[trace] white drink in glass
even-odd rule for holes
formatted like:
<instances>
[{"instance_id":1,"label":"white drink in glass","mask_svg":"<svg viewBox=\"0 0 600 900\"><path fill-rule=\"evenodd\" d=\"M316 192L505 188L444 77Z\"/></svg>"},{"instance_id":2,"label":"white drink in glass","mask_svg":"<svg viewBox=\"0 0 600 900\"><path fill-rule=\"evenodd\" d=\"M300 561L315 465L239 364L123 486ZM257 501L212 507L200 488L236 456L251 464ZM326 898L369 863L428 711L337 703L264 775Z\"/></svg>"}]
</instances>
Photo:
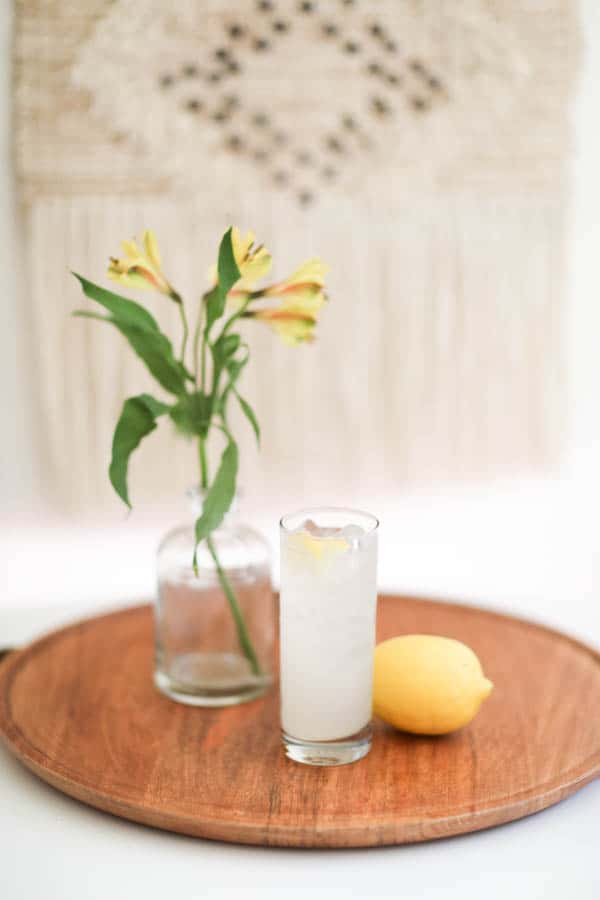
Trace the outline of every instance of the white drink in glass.
<instances>
[{"instance_id":1,"label":"white drink in glass","mask_svg":"<svg viewBox=\"0 0 600 900\"><path fill-rule=\"evenodd\" d=\"M355 761L367 753L371 743L372 676L376 610L377 520L368 514L353 510L324 508L307 510L285 517L281 523L281 584L280 597L281 715L284 747L288 756L297 761L317 765L332 765Z\"/></svg>"}]
</instances>

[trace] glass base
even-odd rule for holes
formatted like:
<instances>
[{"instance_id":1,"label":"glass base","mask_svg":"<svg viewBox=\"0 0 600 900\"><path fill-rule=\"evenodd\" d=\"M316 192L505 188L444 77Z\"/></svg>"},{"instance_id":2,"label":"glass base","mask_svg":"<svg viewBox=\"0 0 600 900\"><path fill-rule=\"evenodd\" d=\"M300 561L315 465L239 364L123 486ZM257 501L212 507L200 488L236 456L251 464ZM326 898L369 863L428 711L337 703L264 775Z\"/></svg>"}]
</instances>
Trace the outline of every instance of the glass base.
<instances>
[{"instance_id":1,"label":"glass base","mask_svg":"<svg viewBox=\"0 0 600 900\"><path fill-rule=\"evenodd\" d=\"M253 700L263 695L271 685L272 680L269 675L257 676L250 672L247 660L235 654L223 653L181 655L173 660L168 671L158 665L154 673L154 682L159 691L176 702L199 707L222 707L235 705Z\"/></svg>"},{"instance_id":2,"label":"glass base","mask_svg":"<svg viewBox=\"0 0 600 900\"><path fill-rule=\"evenodd\" d=\"M298 763L315 766L334 766L343 765L355 762L366 756L371 749L372 739L372 729L370 724L353 735L342 739L320 742L302 740L291 736L282 731L282 741L286 755L290 759Z\"/></svg>"}]
</instances>

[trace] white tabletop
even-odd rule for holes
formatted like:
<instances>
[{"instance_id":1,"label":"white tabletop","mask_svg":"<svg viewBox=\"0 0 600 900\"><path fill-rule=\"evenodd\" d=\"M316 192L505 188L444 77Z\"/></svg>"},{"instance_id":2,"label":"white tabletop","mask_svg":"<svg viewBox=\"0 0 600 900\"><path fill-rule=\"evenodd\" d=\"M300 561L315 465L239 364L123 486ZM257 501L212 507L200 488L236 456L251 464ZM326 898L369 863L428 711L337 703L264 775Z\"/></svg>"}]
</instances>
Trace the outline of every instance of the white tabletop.
<instances>
[{"instance_id":1,"label":"white tabletop","mask_svg":"<svg viewBox=\"0 0 600 900\"><path fill-rule=\"evenodd\" d=\"M194 897L275 900L351 897L462 900L538 900L597 900L600 896L600 779L556 806L521 821L476 834L418 845L364 850L301 851L234 846L163 833L114 818L69 799L37 779L0 748L0 897L9 900L104 900ZM457 597L550 623L600 647L600 562L597 550L597 496L590 496L589 484L579 492L551 486L514 484L491 492L407 499L397 507L376 506L385 525L381 534L381 583L384 588ZM47 629L103 608L151 597L153 589L152 554L161 529L129 522L97 530L61 526L5 530L0 548L0 569L4 577L4 590L0 593L0 645L20 645Z\"/></svg>"}]
</instances>

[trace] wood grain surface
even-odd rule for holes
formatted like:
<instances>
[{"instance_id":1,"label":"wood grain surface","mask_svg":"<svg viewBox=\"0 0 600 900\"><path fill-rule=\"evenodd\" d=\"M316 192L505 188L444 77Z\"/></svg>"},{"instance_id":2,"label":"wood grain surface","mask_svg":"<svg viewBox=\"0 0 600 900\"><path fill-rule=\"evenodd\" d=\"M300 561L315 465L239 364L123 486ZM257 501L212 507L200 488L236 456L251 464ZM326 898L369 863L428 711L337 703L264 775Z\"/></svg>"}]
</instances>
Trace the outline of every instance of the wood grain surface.
<instances>
[{"instance_id":1,"label":"wood grain surface","mask_svg":"<svg viewBox=\"0 0 600 900\"><path fill-rule=\"evenodd\" d=\"M377 724L372 752L357 764L329 769L304 767L286 760L280 745L277 694L236 708L205 710L175 704L156 692L152 683L153 649L151 607L137 607L78 623L49 635L6 658L0 667L0 733L9 749L41 778L73 797L111 813L156 827L213 839L264 845L339 847L413 842L478 830L531 814L561 800L600 774L600 655L582 644L544 627L474 608L441 602L389 596L379 598L378 639L403 633L426 632L448 635L467 642L477 652L496 689L471 726L446 738L411 737Z\"/></svg>"}]
</instances>

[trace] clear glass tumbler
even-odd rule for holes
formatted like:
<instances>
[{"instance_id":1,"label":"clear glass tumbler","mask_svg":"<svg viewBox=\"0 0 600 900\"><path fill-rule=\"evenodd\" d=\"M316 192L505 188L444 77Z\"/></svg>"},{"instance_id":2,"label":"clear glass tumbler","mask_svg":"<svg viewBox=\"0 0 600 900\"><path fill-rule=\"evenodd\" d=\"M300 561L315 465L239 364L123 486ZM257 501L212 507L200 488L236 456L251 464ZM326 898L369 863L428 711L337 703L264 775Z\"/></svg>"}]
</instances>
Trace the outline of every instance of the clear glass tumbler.
<instances>
[{"instance_id":1,"label":"clear glass tumbler","mask_svg":"<svg viewBox=\"0 0 600 900\"><path fill-rule=\"evenodd\" d=\"M342 508L314 508L287 515L281 521L280 649L282 739L287 756L295 761L312 765L339 765L356 761L367 754L371 745L372 681L377 592L376 585L378 520L368 513Z\"/></svg>"}]
</instances>

